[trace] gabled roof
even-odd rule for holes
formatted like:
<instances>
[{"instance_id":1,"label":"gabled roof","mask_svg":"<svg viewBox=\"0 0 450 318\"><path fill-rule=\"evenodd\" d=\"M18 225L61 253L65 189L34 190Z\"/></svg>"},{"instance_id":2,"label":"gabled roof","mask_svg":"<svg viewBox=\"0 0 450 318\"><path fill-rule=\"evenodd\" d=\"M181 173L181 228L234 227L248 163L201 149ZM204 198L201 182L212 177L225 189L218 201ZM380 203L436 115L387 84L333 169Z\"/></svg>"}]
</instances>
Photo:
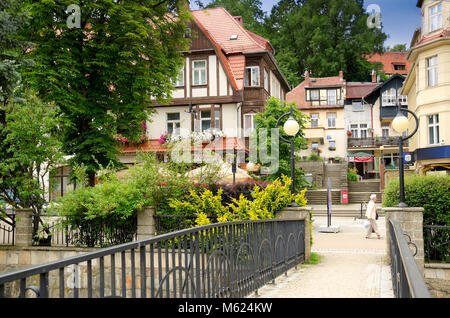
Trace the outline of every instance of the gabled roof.
<instances>
[{"instance_id":1,"label":"gabled roof","mask_svg":"<svg viewBox=\"0 0 450 318\"><path fill-rule=\"evenodd\" d=\"M406 60L407 52L386 52L382 54L377 53L366 57L369 62L375 63L379 62L383 64L383 71L387 74L393 74L397 73L405 75L407 74L410 68L410 62ZM394 65L405 65L405 70L396 70Z\"/></svg>"},{"instance_id":2,"label":"gabled roof","mask_svg":"<svg viewBox=\"0 0 450 318\"><path fill-rule=\"evenodd\" d=\"M235 90L244 90L245 54L256 53L265 53L272 55L274 51L268 40L245 29L237 19L230 14L226 9L220 7L214 8L191 11L195 22L211 42L215 49L217 55L221 61ZM280 78L282 83L289 89L289 84L280 71Z\"/></svg>"},{"instance_id":3,"label":"gabled roof","mask_svg":"<svg viewBox=\"0 0 450 318\"><path fill-rule=\"evenodd\" d=\"M339 76L318 78L310 77L308 72L306 72L305 80L298 85L294 89L287 93L286 98L287 102L296 102L300 109L314 109L343 108L343 105L334 105L312 106L312 103L306 101L306 89L317 88L322 88L341 87L346 85L342 72L340 72Z\"/></svg>"},{"instance_id":4,"label":"gabled roof","mask_svg":"<svg viewBox=\"0 0 450 318\"><path fill-rule=\"evenodd\" d=\"M396 79L400 79L403 81L405 80L405 76L404 76L400 74L394 74L386 81L380 84L370 92L364 96L363 96L365 99L378 97L380 93L380 90L391 82ZM401 87L397 87L400 89L401 89Z\"/></svg>"},{"instance_id":5,"label":"gabled roof","mask_svg":"<svg viewBox=\"0 0 450 318\"><path fill-rule=\"evenodd\" d=\"M202 25L218 46L223 50L225 54L242 53L254 51L264 50L267 48L261 42L259 43L250 35L248 31L243 28L230 13L220 6L219 8L215 8L192 11L192 14L198 23ZM231 35L237 35L237 40L231 40Z\"/></svg>"},{"instance_id":6,"label":"gabled roof","mask_svg":"<svg viewBox=\"0 0 450 318\"><path fill-rule=\"evenodd\" d=\"M378 86L379 86L379 83L347 83L346 90L346 99L359 99L365 96L371 92Z\"/></svg>"}]
</instances>

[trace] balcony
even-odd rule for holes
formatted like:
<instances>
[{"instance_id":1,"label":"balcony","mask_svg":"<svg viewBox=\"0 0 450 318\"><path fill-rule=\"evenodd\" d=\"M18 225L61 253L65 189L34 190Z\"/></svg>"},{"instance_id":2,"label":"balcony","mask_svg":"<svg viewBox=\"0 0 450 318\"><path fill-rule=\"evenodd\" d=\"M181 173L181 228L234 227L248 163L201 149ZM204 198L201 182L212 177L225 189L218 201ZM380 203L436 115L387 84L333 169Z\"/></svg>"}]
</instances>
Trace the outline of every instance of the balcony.
<instances>
[{"instance_id":1,"label":"balcony","mask_svg":"<svg viewBox=\"0 0 450 318\"><path fill-rule=\"evenodd\" d=\"M374 137L370 138L366 138L362 139L358 138L348 138L348 148L377 148L381 146L398 146L398 137ZM409 143L410 142L406 141L404 143L404 147L408 147Z\"/></svg>"}]
</instances>

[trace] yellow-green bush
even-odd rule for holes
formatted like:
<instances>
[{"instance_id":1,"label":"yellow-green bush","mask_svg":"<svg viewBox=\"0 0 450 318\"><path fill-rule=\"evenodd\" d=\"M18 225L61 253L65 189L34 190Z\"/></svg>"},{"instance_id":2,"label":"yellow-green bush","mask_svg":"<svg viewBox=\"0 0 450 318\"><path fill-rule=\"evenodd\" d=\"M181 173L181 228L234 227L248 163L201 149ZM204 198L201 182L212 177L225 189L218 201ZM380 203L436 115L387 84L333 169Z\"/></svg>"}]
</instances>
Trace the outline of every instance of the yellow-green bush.
<instances>
[{"instance_id":1,"label":"yellow-green bush","mask_svg":"<svg viewBox=\"0 0 450 318\"><path fill-rule=\"evenodd\" d=\"M169 205L177 211L184 214L197 216L196 224L197 226L209 224L211 223L210 217L216 217L218 222L226 222L242 220L250 220L273 219L276 215L279 212L289 204L294 201L300 206L306 206L307 202L305 195L306 189L297 194L292 194L290 189L291 185L291 179L283 175L281 178L276 179L273 183L262 189L256 185L252 192L252 201L248 200L244 195L240 195L239 200L232 199L232 203L225 206L221 204L222 198L222 191L220 188L216 196L209 190L205 190L202 194L198 195L192 190L189 201L171 200Z\"/></svg>"}]
</instances>

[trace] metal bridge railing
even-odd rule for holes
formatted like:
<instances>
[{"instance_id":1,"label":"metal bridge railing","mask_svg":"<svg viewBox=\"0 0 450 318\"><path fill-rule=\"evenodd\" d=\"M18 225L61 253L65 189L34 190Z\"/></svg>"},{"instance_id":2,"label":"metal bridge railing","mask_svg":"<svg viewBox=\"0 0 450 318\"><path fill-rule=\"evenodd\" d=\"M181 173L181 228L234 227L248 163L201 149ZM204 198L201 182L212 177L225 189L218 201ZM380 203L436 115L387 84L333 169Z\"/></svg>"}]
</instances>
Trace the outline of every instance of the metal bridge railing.
<instances>
[{"instance_id":1,"label":"metal bridge railing","mask_svg":"<svg viewBox=\"0 0 450 318\"><path fill-rule=\"evenodd\" d=\"M389 220L390 246L391 271L394 294L396 298L429 298L431 297L425 283L422 275L414 259L414 256L417 252L417 247L409 239L409 243L405 238L405 234L402 231L398 222L394 220ZM413 256L409 245L415 246L415 252Z\"/></svg>"},{"instance_id":2,"label":"metal bridge railing","mask_svg":"<svg viewBox=\"0 0 450 318\"><path fill-rule=\"evenodd\" d=\"M166 234L145 240L132 242L37 266L0 275L0 297L25 297L29 294L44 298L83 297L98 297L185 298L244 297L294 267L305 259L305 220L263 220L213 224Z\"/></svg>"}]
</instances>

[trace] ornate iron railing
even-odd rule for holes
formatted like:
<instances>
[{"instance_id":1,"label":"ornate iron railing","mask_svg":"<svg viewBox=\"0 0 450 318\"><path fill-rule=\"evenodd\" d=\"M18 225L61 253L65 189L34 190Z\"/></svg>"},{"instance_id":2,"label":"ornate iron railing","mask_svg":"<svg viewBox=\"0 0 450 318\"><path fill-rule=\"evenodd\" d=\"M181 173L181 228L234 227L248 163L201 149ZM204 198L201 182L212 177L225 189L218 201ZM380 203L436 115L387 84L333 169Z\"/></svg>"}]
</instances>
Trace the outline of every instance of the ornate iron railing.
<instances>
[{"instance_id":1,"label":"ornate iron railing","mask_svg":"<svg viewBox=\"0 0 450 318\"><path fill-rule=\"evenodd\" d=\"M389 220L390 248L391 271L394 294L396 298L429 298L431 297L416 263L412 252L409 245L415 246L413 243L409 242L405 239L405 235L401 229L398 222L394 220ZM417 251L417 247L416 246L414 255Z\"/></svg>"},{"instance_id":2,"label":"ornate iron railing","mask_svg":"<svg viewBox=\"0 0 450 318\"><path fill-rule=\"evenodd\" d=\"M137 241L99 250L85 254L26 269L0 275L0 297L26 297L29 291L40 297L76 297L96 297L207 298L244 297L305 260L305 220L263 220L213 224L166 234L142 241Z\"/></svg>"},{"instance_id":3,"label":"ornate iron railing","mask_svg":"<svg viewBox=\"0 0 450 318\"><path fill-rule=\"evenodd\" d=\"M15 214L5 214L2 216L0 216L0 245L14 245L15 243Z\"/></svg>"},{"instance_id":4,"label":"ornate iron railing","mask_svg":"<svg viewBox=\"0 0 450 318\"><path fill-rule=\"evenodd\" d=\"M450 240L450 226L436 225L424 225L425 257L426 261L431 261L449 263L450 261L450 250L449 246Z\"/></svg>"},{"instance_id":5,"label":"ornate iron railing","mask_svg":"<svg viewBox=\"0 0 450 318\"><path fill-rule=\"evenodd\" d=\"M137 235L137 216L131 217L120 225L106 218L99 217L89 220L78 220L70 222L65 221L66 218L50 214L33 215L33 244L43 246L59 246L98 247L106 247L130 242L136 239Z\"/></svg>"}]
</instances>

